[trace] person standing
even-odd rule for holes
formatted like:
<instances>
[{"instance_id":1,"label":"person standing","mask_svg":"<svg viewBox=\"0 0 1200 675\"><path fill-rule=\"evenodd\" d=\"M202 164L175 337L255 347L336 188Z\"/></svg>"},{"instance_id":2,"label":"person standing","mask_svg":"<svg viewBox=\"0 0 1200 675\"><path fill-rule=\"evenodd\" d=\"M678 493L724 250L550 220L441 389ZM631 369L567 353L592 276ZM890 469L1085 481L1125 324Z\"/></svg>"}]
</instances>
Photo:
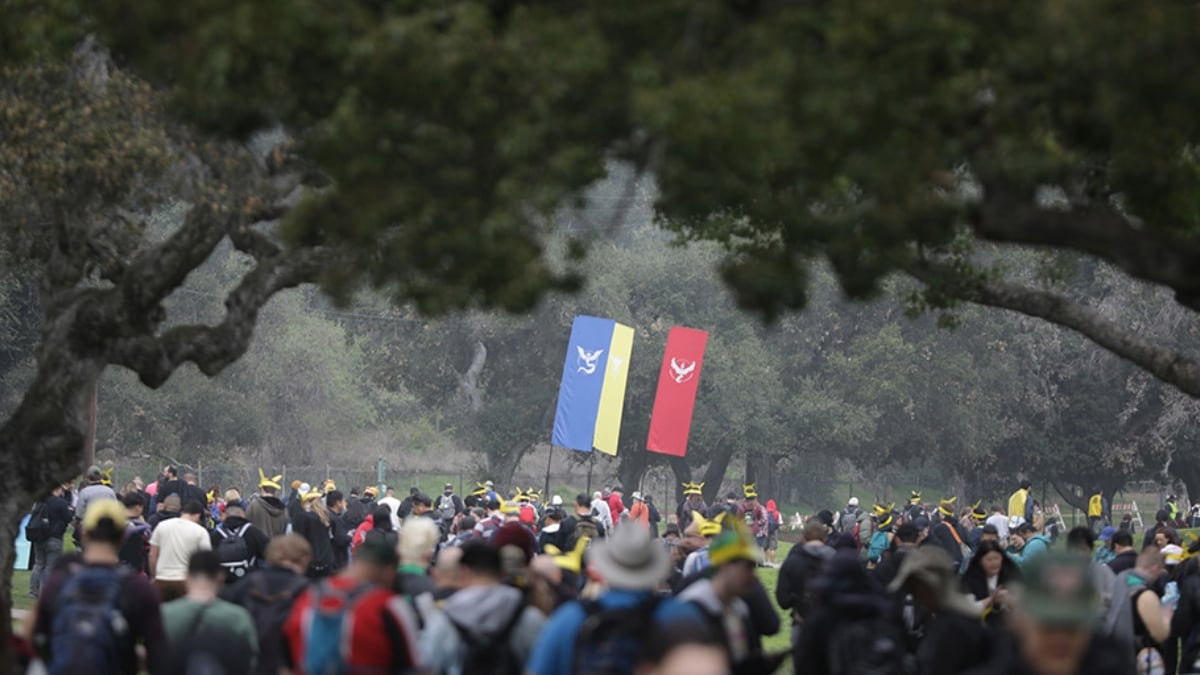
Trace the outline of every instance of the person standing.
<instances>
[{"instance_id":1,"label":"person standing","mask_svg":"<svg viewBox=\"0 0 1200 675\"><path fill-rule=\"evenodd\" d=\"M293 532L304 537L312 548L312 560L307 575L314 580L332 575L334 563L332 541L332 521L329 513L324 504L320 490L314 488L302 497L302 509L293 522Z\"/></svg>"},{"instance_id":2,"label":"person standing","mask_svg":"<svg viewBox=\"0 0 1200 675\"><path fill-rule=\"evenodd\" d=\"M1021 481L1018 488L1010 497L1008 504L1008 514L1010 531L1023 523L1033 523L1033 500L1031 494L1032 483L1027 479Z\"/></svg>"},{"instance_id":3,"label":"person standing","mask_svg":"<svg viewBox=\"0 0 1200 675\"><path fill-rule=\"evenodd\" d=\"M152 531L150 525L142 518L146 501L144 494L139 492L132 492L125 495L122 499L128 521L124 538L119 555L121 562L140 574L148 575L148 563L149 541Z\"/></svg>"},{"instance_id":4,"label":"person standing","mask_svg":"<svg viewBox=\"0 0 1200 675\"><path fill-rule=\"evenodd\" d=\"M695 514L704 515L707 511L708 506L704 503L702 491L704 483L696 483L686 482L682 484L684 499L677 511L678 525L680 532L685 532L692 522Z\"/></svg>"},{"instance_id":5,"label":"person standing","mask_svg":"<svg viewBox=\"0 0 1200 675\"><path fill-rule=\"evenodd\" d=\"M341 492L335 489L325 495L326 507L330 514L331 524L331 545L333 553L333 571L339 571L345 568L349 562L349 554L353 531L348 528L345 522L346 502Z\"/></svg>"},{"instance_id":6,"label":"person standing","mask_svg":"<svg viewBox=\"0 0 1200 675\"><path fill-rule=\"evenodd\" d=\"M401 501L395 497L395 489L388 487L385 491L385 496L377 501L378 504L385 505L389 507L391 515L393 530L398 531L400 530L402 520L401 509Z\"/></svg>"},{"instance_id":7,"label":"person standing","mask_svg":"<svg viewBox=\"0 0 1200 675\"><path fill-rule=\"evenodd\" d=\"M34 559L34 565L30 578L29 595L33 598L39 597L43 585L50 575L62 554L66 529L74 518L74 513L71 507L63 497L63 489L61 485L55 487L47 498L34 508L29 525L33 525L35 518L42 522L37 525L40 532L36 541L31 540ZM31 531L27 525L27 534Z\"/></svg>"},{"instance_id":8,"label":"person standing","mask_svg":"<svg viewBox=\"0 0 1200 675\"><path fill-rule=\"evenodd\" d=\"M287 532L288 521L287 506L278 498L278 493L281 488L279 482L283 476L267 477L260 467L259 471L260 477L258 494L251 497L246 512L247 519L270 540Z\"/></svg>"},{"instance_id":9,"label":"person standing","mask_svg":"<svg viewBox=\"0 0 1200 675\"><path fill-rule=\"evenodd\" d=\"M649 516L649 526L652 539L657 539L660 535L660 524L662 521L662 516L653 499L653 495L645 494L643 498L648 510Z\"/></svg>"},{"instance_id":10,"label":"person standing","mask_svg":"<svg viewBox=\"0 0 1200 675\"><path fill-rule=\"evenodd\" d=\"M630 522L635 522L649 530L650 525L649 518L649 509L645 503L642 495L638 490L632 493L632 504L628 513L628 518Z\"/></svg>"},{"instance_id":11,"label":"person standing","mask_svg":"<svg viewBox=\"0 0 1200 675\"><path fill-rule=\"evenodd\" d=\"M744 501L738 506L738 514L745 522L747 529L751 532L760 551L765 548L769 524L767 510L759 502L755 484L746 484L744 488Z\"/></svg>"},{"instance_id":12,"label":"person standing","mask_svg":"<svg viewBox=\"0 0 1200 675\"><path fill-rule=\"evenodd\" d=\"M446 483L443 488L443 492L439 497L435 512L436 516L440 523L444 535L448 535L451 531L455 518L465 511L464 503L460 497L454 493L454 487L452 483Z\"/></svg>"},{"instance_id":13,"label":"person standing","mask_svg":"<svg viewBox=\"0 0 1200 675\"><path fill-rule=\"evenodd\" d=\"M1105 514L1107 511L1107 505L1101 489L1098 486L1089 499L1087 512L1088 526L1094 535L1098 534L1107 523L1105 521Z\"/></svg>"},{"instance_id":14,"label":"person standing","mask_svg":"<svg viewBox=\"0 0 1200 675\"><path fill-rule=\"evenodd\" d=\"M202 667L220 667L219 672L229 675L249 675L254 672L258 654L258 642L252 618L245 609L235 604L219 599L217 595L225 580L221 561L215 551L198 551L189 559L186 595L163 606L162 612L166 635L171 646L170 668L174 673L186 673Z\"/></svg>"},{"instance_id":15,"label":"person standing","mask_svg":"<svg viewBox=\"0 0 1200 675\"><path fill-rule=\"evenodd\" d=\"M1003 509L998 505L991 506L991 514L984 523L987 525L992 525L996 530L998 536L1001 541L1007 541L1009 537L1009 519L1004 513Z\"/></svg>"},{"instance_id":16,"label":"person standing","mask_svg":"<svg viewBox=\"0 0 1200 675\"><path fill-rule=\"evenodd\" d=\"M197 501L190 501L183 506L181 516L160 522L152 533L150 541L149 566L151 578L163 601L167 603L186 594L186 584L188 565L191 557L196 551L212 549L209 533L200 523L204 517L205 507Z\"/></svg>"},{"instance_id":17,"label":"person standing","mask_svg":"<svg viewBox=\"0 0 1200 675\"><path fill-rule=\"evenodd\" d=\"M132 674L140 672L137 644L145 647L146 671L153 675L172 672L166 667L167 642L163 629L159 598L146 578L120 566L118 551L126 526L125 509L114 499L94 501L81 519L82 538L85 544L81 564L56 571L45 584L35 612L32 640L50 673L103 672L118 674ZM96 663L96 654L103 655L105 663Z\"/></svg>"},{"instance_id":18,"label":"person standing","mask_svg":"<svg viewBox=\"0 0 1200 675\"><path fill-rule=\"evenodd\" d=\"M246 518L244 510L240 503L228 503L222 517L222 521L211 533L212 548L217 554L224 572L225 581L231 585L259 567L271 539Z\"/></svg>"}]
</instances>

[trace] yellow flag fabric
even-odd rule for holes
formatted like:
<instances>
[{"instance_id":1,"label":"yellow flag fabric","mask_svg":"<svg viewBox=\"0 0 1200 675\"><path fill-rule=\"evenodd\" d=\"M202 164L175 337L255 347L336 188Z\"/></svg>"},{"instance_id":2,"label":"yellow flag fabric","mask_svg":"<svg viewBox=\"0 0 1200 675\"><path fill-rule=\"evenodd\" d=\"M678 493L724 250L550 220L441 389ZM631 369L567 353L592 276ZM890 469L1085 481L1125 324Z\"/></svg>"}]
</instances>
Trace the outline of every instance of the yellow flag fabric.
<instances>
[{"instance_id":1,"label":"yellow flag fabric","mask_svg":"<svg viewBox=\"0 0 1200 675\"><path fill-rule=\"evenodd\" d=\"M614 327L609 354L595 427L593 446L598 451L615 456L617 452L632 344L634 333L633 328L617 323Z\"/></svg>"}]
</instances>

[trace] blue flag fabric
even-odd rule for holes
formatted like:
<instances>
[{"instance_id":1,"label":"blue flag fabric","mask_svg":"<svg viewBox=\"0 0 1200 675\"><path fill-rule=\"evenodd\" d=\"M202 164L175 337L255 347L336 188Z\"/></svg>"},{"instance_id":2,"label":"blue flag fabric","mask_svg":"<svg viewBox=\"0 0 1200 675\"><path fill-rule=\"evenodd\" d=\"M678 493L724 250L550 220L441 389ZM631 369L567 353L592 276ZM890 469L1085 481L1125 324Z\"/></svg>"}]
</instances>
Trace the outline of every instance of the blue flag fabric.
<instances>
[{"instance_id":1,"label":"blue flag fabric","mask_svg":"<svg viewBox=\"0 0 1200 675\"><path fill-rule=\"evenodd\" d=\"M553 430L552 444L588 453L593 450L597 420L613 336L616 324L613 320L578 315L573 323L563 371Z\"/></svg>"}]
</instances>

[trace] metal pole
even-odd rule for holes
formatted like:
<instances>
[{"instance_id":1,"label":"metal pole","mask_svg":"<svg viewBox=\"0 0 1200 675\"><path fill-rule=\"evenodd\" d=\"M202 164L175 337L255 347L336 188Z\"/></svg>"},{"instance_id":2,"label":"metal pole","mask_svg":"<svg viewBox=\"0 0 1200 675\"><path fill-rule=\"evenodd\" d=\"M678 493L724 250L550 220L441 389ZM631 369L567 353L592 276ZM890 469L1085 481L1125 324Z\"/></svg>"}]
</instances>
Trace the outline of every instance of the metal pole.
<instances>
[{"instance_id":1,"label":"metal pole","mask_svg":"<svg viewBox=\"0 0 1200 675\"><path fill-rule=\"evenodd\" d=\"M549 489L550 485L551 465L553 454L553 446L551 445L548 449L548 456L546 468L545 481L543 494L549 499L550 490Z\"/></svg>"},{"instance_id":2,"label":"metal pole","mask_svg":"<svg viewBox=\"0 0 1200 675\"><path fill-rule=\"evenodd\" d=\"M98 405L98 382L93 384L87 405L86 415L87 427L83 451L83 468L84 470L96 464L95 452Z\"/></svg>"}]
</instances>

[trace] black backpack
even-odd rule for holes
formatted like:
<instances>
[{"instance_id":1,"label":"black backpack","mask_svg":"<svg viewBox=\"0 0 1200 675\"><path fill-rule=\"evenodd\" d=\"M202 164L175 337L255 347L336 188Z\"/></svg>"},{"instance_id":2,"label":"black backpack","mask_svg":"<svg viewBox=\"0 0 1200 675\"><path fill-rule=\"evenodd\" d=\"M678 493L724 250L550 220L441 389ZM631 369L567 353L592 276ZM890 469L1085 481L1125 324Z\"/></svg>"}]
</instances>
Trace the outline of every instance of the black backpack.
<instances>
[{"instance_id":1,"label":"black backpack","mask_svg":"<svg viewBox=\"0 0 1200 675\"><path fill-rule=\"evenodd\" d=\"M294 602L308 586L308 579L297 574L277 590L271 589L272 571L252 575L239 585L239 604L247 610L254 623L259 643L259 653L260 672L277 672L280 666L284 665L284 644L282 636L283 627L291 612Z\"/></svg>"},{"instance_id":2,"label":"black backpack","mask_svg":"<svg viewBox=\"0 0 1200 675\"><path fill-rule=\"evenodd\" d=\"M595 601L584 603L586 617L577 634L574 646L573 675L614 675L631 673L636 665L639 649L653 625L654 615L660 601L659 596L655 595L632 607L618 608L605 608Z\"/></svg>"},{"instance_id":3,"label":"black backpack","mask_svg":"<svg viewBox=\"0 0 1200 675\"><path fill-rule=\"evenodd\" d=\"M843 675L909 675L914 672L910 658L906 653L903 639L893 622L883 615L876 617L840 622L833 628L828 644L827 672Z\"/></svg>"},{"instance_id":4,"label":"black backpack","mask_svg":"<svg viewBox=\"0 0 1200 675\"><path fill-rule=\"evenodd\" d=\"M31 512L29 520L25 528L25 534L26 540L32 543L40 543L46 541L50 538L50 527L49 512L45 501L41 501L36 503Z\"/></svg>"},{"instance_id":5,"label":"black backpack","mask_svg":"<svg viewBox=\"0 0 1200 675\"><path fill-rule=\"evenodd\" d=\"M244 537L251 524L247 523L234 531L229 531L223 524L218 526L214 531L222 538L215 550L224 569L228 580L232 582L245 576L255 561L249 552L249 548Z\"/></svg>"},{"instance_id":6,"label":"black backpack","mask_svg":"<svg viewBox=\"0 0 1200 675\"><path fill-rule=\"evenodd\" d=\"M457 622L450 620L467 650L462 662L461 672L482 675L521 675L524 670L524 665L511 648L510 640L512 633L524 614L526 604L522 602L499 632L490 636L482 637Z\"/></svg>"}]
</instances>

